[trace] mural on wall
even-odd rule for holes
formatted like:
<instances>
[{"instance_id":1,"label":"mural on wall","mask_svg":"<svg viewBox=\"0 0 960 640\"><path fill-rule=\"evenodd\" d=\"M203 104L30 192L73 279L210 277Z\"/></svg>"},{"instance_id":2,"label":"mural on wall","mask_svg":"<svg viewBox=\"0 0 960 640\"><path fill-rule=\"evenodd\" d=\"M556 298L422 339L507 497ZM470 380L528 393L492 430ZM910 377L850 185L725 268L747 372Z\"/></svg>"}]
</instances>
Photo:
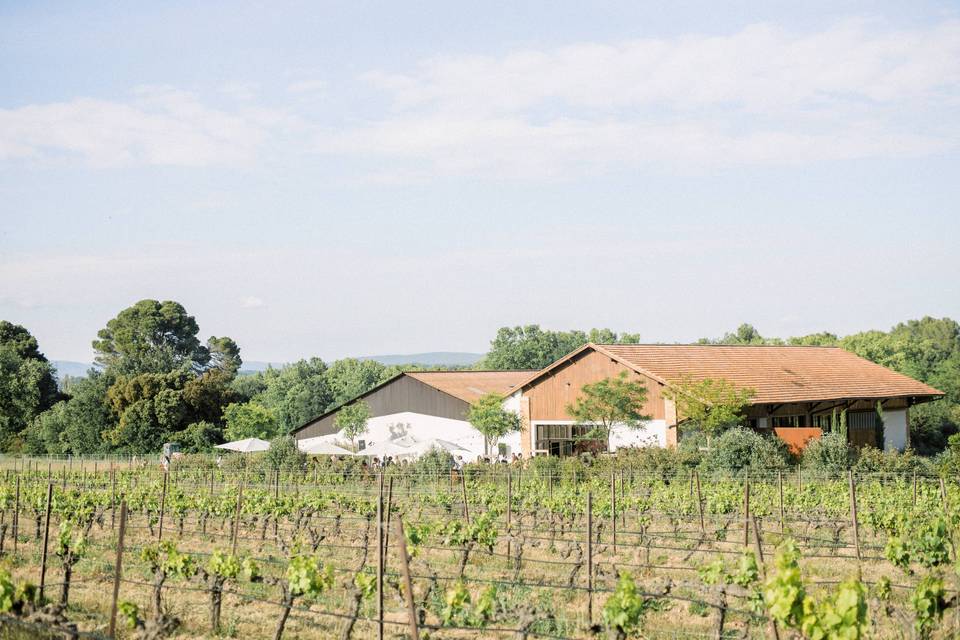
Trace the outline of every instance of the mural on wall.
<instances>
[{"instance_id":1,"label":"mural on wall","mask_svg":"<svg viewBox=\"0 0 960 640\"><path fill-rule=\"evenodd\" d=\"M388 440L394 441L402 438L408 435L412 425L409 423L397 422L388 424L388 428L390 435Z\"/></svg>"}]
</instances>

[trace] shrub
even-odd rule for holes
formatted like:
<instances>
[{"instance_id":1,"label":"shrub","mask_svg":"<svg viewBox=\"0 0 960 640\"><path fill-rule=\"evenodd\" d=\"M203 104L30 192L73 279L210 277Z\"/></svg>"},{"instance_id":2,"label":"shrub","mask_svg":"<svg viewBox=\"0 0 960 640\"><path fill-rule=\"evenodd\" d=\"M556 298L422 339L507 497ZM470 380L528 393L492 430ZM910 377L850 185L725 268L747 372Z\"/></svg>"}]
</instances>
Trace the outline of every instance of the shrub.
<instances>
[{"instance_id":1,"label":"shrub","mask_svg":"<svg viewBox=\"0 0 960 640\"><path fill-rule=\"evenodd\" d=\"M411 470L418 473L433 475L438 474L448 473L453 465L453 457L448 451L436 447L429 450L411 465Z\"/></svg>"},{"instance_id":2,"label":"shrub","mask_svg":"<svg viewBox=\"0 0 960 640\"><path fill-rule=\"evenodd\" d=\"M271 440L270 447L265 456L267 465L273 469L303 469L306 461L306 455L299 450L296 439L292 436L288 435L283 435L275 438Z\"/></svg>"},{"instance_id":3,"label":"shrub","mask_svg":"<svg viewBox=\"0 0 960 640\"><path fill-rule=\"evenodd\" d=\"M810 470L827 473L834 473L845 472L850 468L856 457L855 450L848 443L843 434L833 432L824 435L819 439L811 440L804 449L802 456L802 465Z\"/></svg>"},{"instance_id":4,"label":"shrub","mask_svg":"<svg viewBox=\"0 0 960 640\"><path fill-rule=\"evenodd\" d=\"M746 470L760 470L781 469L787 466L790 459L785 443L773 437L764 436L752 430L740 427L736 427L728 430L713 442L713 447L705 454L702 465L706 470L739 472Z\"/></svg>"},{"instance_id":5,"label":"shrub","mask_svg":"<svg viewBox=\"0 0 960 640\"><path fill-rule=\"evenodd\" d=\"M857 472L876 473L903 473L915 471L922 473L929 473L934 470L930 460L919 456L909 448L903 452L894 451L882 451L873 447L864 447L859 451L854 468Z\"/></svg>"}]
</instances>

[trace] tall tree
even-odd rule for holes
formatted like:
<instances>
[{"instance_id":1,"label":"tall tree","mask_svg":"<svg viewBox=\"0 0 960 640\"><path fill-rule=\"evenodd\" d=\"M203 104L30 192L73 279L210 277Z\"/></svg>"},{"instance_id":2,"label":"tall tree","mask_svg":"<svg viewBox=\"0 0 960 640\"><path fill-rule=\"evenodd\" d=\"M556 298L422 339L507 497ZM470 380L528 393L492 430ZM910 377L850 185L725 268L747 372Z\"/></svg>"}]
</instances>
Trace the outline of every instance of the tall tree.
<instances>
[{"instance_id":1,"label":"tall tree","mask_svg":"<svg viewBox=\"0 0 960 640\"><path fill-rule=\"evenodd\" d=\"M270 439L278 435L278 421L273 411L256 402L238 403L228 405L224 411L226 426L224 433L225 438L229 441L240 440L250 438Z\"/></svg>"},{"instance_id":2,"label":"tall tree","mask_svg":"<svg viewBox=\"0 0 960 640\"><path fill-rule=\"evenodd\" d=\"M281 432L288 433L313 418L325 412L331 404L333 396L326 377L327 365L319 357L308 360L302 360L280 369L270 369L262 373L266 384L265 390L253 398L274 412L277 418Z\"/></svg>"},{"instance_id":3,"label":"tall tree","mask_svg":"<svg viewBox=\"0 0 960 640\"><path fill-rule=\"evenodd\" d=\"M328 410L347 402L357 397L377 385L393 377L399 373L399 367L388 367L374 360L360 360L352 358L345 358L332 363L324 374L327 384L332 395L332 399Z\"/></svg>"},{"instance_id":4,"label":"tall tree","mask_svg":"<svg viewBox=\"0 0 960 640\"><path fill-rule=\"evenodd\" d=\"M580 397L573 403L566 405L566 411L574 420L593 427L586 437L605 441L608 452L610 448L610 435L613 427L618 426L635 429L642 427L644 422L652 417L643 413L647 398L647 388L638 380L630 378L626 371L622 371L619 376L606 378L595 383L584 385Z\"/></svg>"},{"instance_id":5,"label":"tall tree","mask_svg":"<svg viewBox=\"0 0 960 640\"><path fill-rule=\"evenodd\" d=\"M23 327L6 321L0 321L0 446L5 450L23 449L23 432L41 412L49 408L60 399L55 376L55 370L40 351L35 337Z\"/></svg>"},{"instance_id":6,"label":"tall tree","mask_svg":"<svg viewBox=\"0 0 960 640\"><path fill-rule=\"evenodd\" d=\"M199 329L196 321L179 302L144 299L123 310L98 332L98 339L92 342L98 363L121 374L163 373L183 367L189 367L195 370L203 369L210 360L210 352L197 337Z\"/></svg>"},{"instance_id":7,"label":"tall tree","mask_svg":"<svg viewBox=\"0 0 960 640\"><path fill-rule=\"evenodd\" d=\"M698 380L689 377L685 377L664 390L663 395L674 402L680 419L689 421L694 428L703 432L709 438L718 435L730 427L737 426L742 418L744 409L748 406L755 393L754 389L739 389L731 382L725 379L706 378Z\"/></svg>"},{"instance_id":8,"label":"tall tree","mask_svg":"<svg viewBox=\"0 0 960 640\"><path fill-rule=\"evenodd\" d=\"M213 336L208 339L206 347L209 354L209 359L208 366L213 369L219 369L229 374L231 378L237 374L242 364L242 360L240 356L240 348L234 340L228 337L219 337Z\"/></svg>"},{"instance_id":9,"label":"tall tree","mask_svg":"<svg viewBox=\"0 0 960 640\"><path fill-rule=\"evenodd\" d=\"M499 394L491 393L483 396L471 405L467 416L468 422L484 436L485 455L490 455L492 443L505 436L520 429L520 419L517 414L503 408L504 397Z\"/></svg>"},{"instance_id":10,"label":"tall tree","mask_svg":"<svg viewBox=\"0 0 960 640\"><path fill-rule=\"evenodd\" d=\"M500 328L491 344L489 351L480 365L482 368L498 370L521 369L541 369L588 342L634 344L639 342L639 334L618 334L608 329L592 329L589 333L580 330L566 331L554 331L544 330L538 325L521 326Z\"/></svg>"},{"instance_id":11,"label":"tall tree","mask_svg":"<svg viewBox=\"0 0 960 640\"><path fill-rule=\"evenodd\" d=\"M368 422L371 416L371 410L368 404L362 400L357 401L343 407L338 411L334 421L335 426L340 429L344 437L350 440L352 450L356 451L356 439L367 431Z\"/></svg>"}]
</instances>

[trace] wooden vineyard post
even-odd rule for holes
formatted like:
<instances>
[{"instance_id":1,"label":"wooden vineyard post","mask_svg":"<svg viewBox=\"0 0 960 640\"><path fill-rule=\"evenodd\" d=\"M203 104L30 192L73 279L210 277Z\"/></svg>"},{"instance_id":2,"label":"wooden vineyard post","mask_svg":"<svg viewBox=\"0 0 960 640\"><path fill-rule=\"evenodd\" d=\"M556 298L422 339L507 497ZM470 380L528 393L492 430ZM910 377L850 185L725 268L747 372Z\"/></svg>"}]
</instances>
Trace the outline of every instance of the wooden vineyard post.
<instances>
[{"instance_id":1,"label":"wooden vineyard post","mask_svg":"<svg viewBox=\"0 0 960 640\"><path fill-rule=\"evenodd\" d=\"M617 553L617 514L616 491L616 480L615 471L611 470L610 488L611 510L611 531L613 552ZM691 473L691 493L692 495L693 477Z\"/></svg>"},{"instance_id":2,"label":"wooden vineyard post","mask_svg":"<svg viewBox=\"0 0 960 640\"><path fill-rule=\"evenodd\" d=\"M940 493L944 514L949 514L949 507L947 494L946 490L945 483L943 476L940 476L939 481Z\"/></svg>"},{"instance_id":3,"label":"wooden vineyard post","mask_svg":"<svg viewBox=\"0 0 960 640\"><path fill-rule=\"evenodd\" d=\"M13 529L13 550L15 556L17 554L18 546L20 499L20 478L16 477L15 498L15 503L12 527Z\"/></svg>"},{"instance_id":4,"label":"wooden vineyard post","mask_svg":"<svg viewBox=\"0 0 960 640\"><path fill-rule=\"evenodd\" d=\"M470 525L470 518L468 506L466 486L465 485L465 469L461 469L459 474L460 476L462 493L463 505L463 513L465 520L466 524Z\"/></svg>"},{"instance_id":5,"label":"wooden vineyard post","mask_svg":"<svg viewBox=\"0 0 960 640\"><path fill-rule=\"evenodd\" d=\"M761 578L766 579L765 562L762 545L762 537L756 517L751 517L752 525L754 533L754 539L755 547ZM775 640L779 640L779 631L775 620L770 618L769 623L770 625L771 635Z\"/></svg>"},{"instance_id":6,"label":"wooden vineyard post","mask_svg":"<svg viewBox=\"0 0 960 640\"><path fill-rule=\"evenodd\" d=\"M856 493L856 488L852 469L848 473L851 519L857 560L861 560L861 551L859 538Z\"/></svg>"},{"instance_id":7,"label":"wooden vineyard post","mask_svg":"<svg viewBox=\"0 0 960 640\"><path fill-rule=\"evenodd\" d=\"M778 482L779 504L780 526L781 535L784 531L785 525L783 490L783 475L782 471L778 471Z\"/></svg>"},{"instance_id":8,"label":"wooden vineyard post","mask_svg":"<svg viewBox=\"0 0 960 640\"><path fill-rule=\"evenodd\" d=\"M918 487L918 483L917 472L915 469L913 472L913 506L915 507L917 503Z\"/></svg>"},{"instance_id":9,"label":"wooden vineyard post","mask_svg":"<svg viewBox=\"0 0 960 640\"><path fill-rule=\"evenodd\" d=\"M158 541L162 540L163 527L165 511L165 503L167 491L168 477L168 473L164 472L163 477L160 508L158 532Z\"/></svg>"},{"instance_id":10,"label":"wooden vineyard post","mask_svg":"<svg viewBox=\"0 0 960 640\"><path fill-rule=\"evenodd\" d=\"M44 590L47 564L50 521L53 486L52 483L48 483L45 514L45 521L41 562L40 578L38 592L38 603L42 605L44 598Z\"/></svg>"},{"instance_id":11,"label":"wooden vineyard post","mask_svg":"<svg viewBox=\"0 0 960 640\"><path fill-rule=\"evenodd\" d=\"M237 546L238 540L239 524L243 492L243 482L238 487L238 494L233 524L232 539L232 555L236 555Z\"/></svg>"},{"instance_id":12,"label":"wooden vineyard post","mask_svg":"<svg viewBox=\"0 0 960 640\"><path fill-rule=\"evenodd\" d=\"M802 473L800 465L798 465L797 468L797 485L798 493L802 492Z\"/></svg>"},{"instance_id":13,"label":"wooden vineyard post","mask_svg":"<svg viewBox=\"0 0 960 640\"><path fill-rule=\"evenodd\" d=\"M115 637L119 590L122 574L122 562L127 515L127 508L126 501L123 499L120 509L120 520L116 553L115 569L112 596L109 630L108 636L112 638Z\"/></svg>"},{"instance_id":14,"label":"wooden vineyard post","mask_svg":"<svg viewBox=\"0 0 960 640\"><path fill-rule=\"evenodd\" d=\"M384 560L384 567L386 570L387 560L387 550L389 549L390 529L389 524L391 520L392 506L392 499L394 479L392 476L387 484L385 515L384 540L383 550Z\"/></svg>"},{"instance_id":15,"label":"wooden vineyard post","mask_svg":"<svg viewBox=\"0 0 960 640\"><path fill-rule=\"evenodd\" d=\"M512 471L508 469L507 472L507 512L506 516L507 532L507 553L509 566L512 566L512 535L511 531L512 517ZM552 475L551 477L551 486L552 484Z\"/></svg>"},{"instance_id":16,"label":"wooden vineyard post","mask_svg":"<svg viewBox=\"0 0 960 640\"><path fill-rule=\"evenodd\" d=\"M378 481L377 518L377 605L376 613L377 617L377 636L378 640L383 640L384 628L384 602L383 598L384 594L383 590L384 562L384 523L383 500L383 488L384 480L382 471L380 471Z\"/></svg>"},{"instance_id":17,"label":"wooden vineyard post","mask_svg":"<svg viewBox=\"0 0 960 640\"><path fill-rule=\"evenodd\" d=\"M744 484L744 547L749 547L750 516L750 483L747 477Z\"/></svg>"},{"instance_id":18,"label":"wooden vineyard post","mask_svg":"<svg viewBox=\"0 0 960 640\"><path fill-rule=\"evenodd\" d=\"M62 482L62 486L63 490L66 490L67 482L67 471L66 467L62 467L61 470Z\"/></svg>"},{"instance_id":19,"label":"wooden vineyard post","mask_svg":"<svg viewBox=\"0 0 960 640\"><path fill-rule=\"evenodd\" d=\"M116 482L115 471L112 467L112 462L110 471L111 479L111 530L115 529L116 503Z\"/></svg>"},{"instance_id":20,"label":"wooden vineyard post","mask_svg":"<svg viewBox=\"0 0 960 640\"><path fill-rule=\"evenodd\" d=\"M592 505L592 492L588 491L587 496L587 589L588 593L587 612L587 626L592 628L593 600L593 528Z\"/></svg>"},{"instance_id":21,"label":"wooden vineyard post","mask_svg":"<svg viewBox=\"0 0 960 640\"><path fill-rule=\"evenodd\" d=\"M405 599L408 611L408 618L411 640L419 640L419 636L416 611L411 576L409 566L409 560L403 526L402 520L399 516L397 519L397 545L401 562L401 568L403 579Z\"/></svg>"},{"instance_id":22,"label":"wooden vineyard post","mask_svg":"<svg viewBox=\"0 0 960 640\"><path fill-rule=\"evenodd\" d=\"M699 475L698 471L694 471L695 475L695 481L696 495L698 507L699 519L701 533L705 534L704 508Z\"/></svg>"}]
</instances>

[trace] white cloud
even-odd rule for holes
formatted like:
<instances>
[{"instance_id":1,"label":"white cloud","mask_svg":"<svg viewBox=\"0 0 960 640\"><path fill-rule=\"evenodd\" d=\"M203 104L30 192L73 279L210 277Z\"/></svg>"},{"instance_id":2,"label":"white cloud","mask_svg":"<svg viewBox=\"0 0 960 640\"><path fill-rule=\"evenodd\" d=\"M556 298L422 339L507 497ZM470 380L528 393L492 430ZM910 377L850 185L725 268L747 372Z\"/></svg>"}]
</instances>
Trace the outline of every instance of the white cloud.
<instances>
[{"instance_id":1,"label":"white cloud","mask_svg":"<svg viewBox=\"0 0 960 640\"><path fill-rule=\"evenodd\" d=\"M255 308L259 308L264 306L264 302L261 298L254 296L247 296L242 298L240 302L242 308L246 308L248 309Z\"/></svg>"},{"instance_id":2,"label":"white cloud","mask_svg":"<svg viewBox=\"0 0 960 640\"><path fill-rule=\"evenodd\" d=\"M213 165L236 165L250 162L284 120L284 114L260 109L247 109L231 113L206 106L193 94L168 87L139 87L130 103L84 98L77 98L67 102L29 106L0 111L0 159L54 159L64 155L77 157L94 167L113 167L143 164L203 167Z\"/></svg>"},{"instance_id":3,"label":"white cloud","mask_svg":"<svg viewBox=\"0 0 960 640\"><path fill-rule=\"evenodd\" d=\"M545 178L629 170L656 163L679 167L797 164L834 160L925 155L956 149L960 127L955 111L960 102L960 21L948 21L934 27L903 31L884 31L881 25L865 21L848 21L818 33L794 35L772 25L754 25L727 36L687 36L613 43L583 43L551 49L514 51L501 56L448 56L429 59L408 73L369 72L362 77L389 97L393 112L348 130L327 130L316 142L323 153L361 155L397 165L374 175L376 182L387 176L485 175Z\"/></svg>"}]
</instances>

